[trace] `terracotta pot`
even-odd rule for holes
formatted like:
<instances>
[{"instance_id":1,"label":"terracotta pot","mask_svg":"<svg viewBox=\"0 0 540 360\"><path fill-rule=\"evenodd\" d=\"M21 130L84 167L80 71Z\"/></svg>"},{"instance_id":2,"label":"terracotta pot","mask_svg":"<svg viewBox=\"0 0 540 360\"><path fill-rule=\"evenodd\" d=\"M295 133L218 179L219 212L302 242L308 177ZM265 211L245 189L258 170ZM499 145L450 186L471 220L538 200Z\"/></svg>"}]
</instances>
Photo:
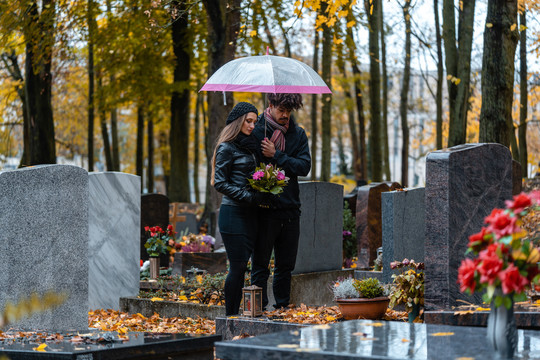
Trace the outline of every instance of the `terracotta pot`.
<instances>
[{"instance_id":1,"label":"terracotta pot","mask_svg":"<svg viewBox=\"0 0 540 360\"><path fill-rule=\"evenodd\" d=\"M150 278L152 279L156 279L159 277L160 263L160 258L158 257L151 257L149 258L150 262Z\"/></svg>"},{"instance_id":2,"label":"terracotta pot","mask_svg":"<svg viewBox=\"0 0 540 360\"><path fill-rule=\"evenodd\" d=\"M373 319L371 320L381 319L385 314L389 304L390 299L387 297L378 297L371 299L364 298L342 299L337 299L336 301L344 318L347 320L364 319Z\"/></svg>"}]
</instances>

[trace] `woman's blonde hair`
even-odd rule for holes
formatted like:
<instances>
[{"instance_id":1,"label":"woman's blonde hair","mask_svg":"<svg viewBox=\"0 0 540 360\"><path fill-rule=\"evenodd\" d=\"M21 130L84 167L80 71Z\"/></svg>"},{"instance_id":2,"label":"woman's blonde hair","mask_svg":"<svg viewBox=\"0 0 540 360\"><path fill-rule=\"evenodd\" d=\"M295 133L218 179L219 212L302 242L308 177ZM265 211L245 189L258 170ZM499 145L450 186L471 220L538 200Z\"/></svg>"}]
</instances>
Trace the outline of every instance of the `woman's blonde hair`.
<instances>
[{"instance_id":1,"label":"woman's blonde hair","mask_svg":"<svg viewBox=\"0 0 540 360\"><path fill-rule=\"evenodd\" d=\"M217 139L213 154L212 162L211 181L211 185L214 185L215 181L215 167L216 155L217 149L221 143L231 141L235 139L241 131L242 126L248 114L244 114L223 128Z\"/></svg>"}]
</instances>

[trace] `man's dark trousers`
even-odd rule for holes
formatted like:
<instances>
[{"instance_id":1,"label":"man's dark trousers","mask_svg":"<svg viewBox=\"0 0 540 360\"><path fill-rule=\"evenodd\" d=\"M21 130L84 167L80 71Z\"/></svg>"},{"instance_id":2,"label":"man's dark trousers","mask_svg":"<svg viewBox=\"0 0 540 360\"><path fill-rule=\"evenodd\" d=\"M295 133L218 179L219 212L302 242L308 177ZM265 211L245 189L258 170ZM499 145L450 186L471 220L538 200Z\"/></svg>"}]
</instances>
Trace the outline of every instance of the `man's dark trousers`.
<instances>
[{"instance_id":1,"label":"man's dark trousers","mask_svg":"<svg viewBox=\"0 0 540 360\"><path fill-rule=\"evenodd\" d=\"M251 283L263 288L263 309L267 306L268 302L267 289L267 283L270 272L268 266L273 248L275 255L273 286L273 292L276 303L274 307L278 308L288 306L290 299L291 273L294 269L297 255L299 236L299 218L282 219L269 217L261 217L259 220L258 236L255 242L255 247L253 255L252 274Z\"/></svg>"}]
</instances>

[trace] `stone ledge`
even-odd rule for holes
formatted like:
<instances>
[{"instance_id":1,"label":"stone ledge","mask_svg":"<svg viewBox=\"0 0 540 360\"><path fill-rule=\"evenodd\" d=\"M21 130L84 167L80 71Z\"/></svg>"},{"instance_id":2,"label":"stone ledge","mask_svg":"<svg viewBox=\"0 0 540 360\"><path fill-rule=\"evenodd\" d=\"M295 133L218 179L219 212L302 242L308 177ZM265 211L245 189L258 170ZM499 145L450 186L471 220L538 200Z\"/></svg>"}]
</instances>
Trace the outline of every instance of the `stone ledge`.
<instances>
[{"instance_id":1,"label":"stone ledge","mask_svg":"<svg viewBox=\"0 0 540 360\"><path fill-rule=\"evenodd\" d=\"M458 326L472 326L483 327L487 326L487 321L489 313L488 311L462 315L454 315L454 311L424 311L424 322L427 324L434 324ZM514 314L517 327L522 329L540 330L540 312L533 312L515 311Z\"/></svg>"},{"instance_id":2,"label":"stone ledge","mask_svg":"<svg viewBox=\"0 0 540 360\"><path fill-rule=\"evenodd\" d=\"M274 321L263 317L257 318L244 317L240 316L238 317L218 317L215 319L216 323L216 334L221 335L223 340L232 340L235 336L244 335L255 336L270 333L291 330L296 330L308 326L312 326L309 324L298 324L281 321Z\"/></svg>"},{"instance_id":3,"label":"stone ledge","mask_svg":"<svg viewBox=\"0 0 540 360\"><path fill-rule=\"evenodd\" d=\"M198 304L185 302L165 301L152 301L149 299L143 299L135 297L120 297L120 310L132 314L140 313L144 316L149 317L156 313L163 317L189 317L194 318L198 317L209 319L214 319L219 316L224 316L226 307L222 306Z\"/></svg>"}]
</instances>

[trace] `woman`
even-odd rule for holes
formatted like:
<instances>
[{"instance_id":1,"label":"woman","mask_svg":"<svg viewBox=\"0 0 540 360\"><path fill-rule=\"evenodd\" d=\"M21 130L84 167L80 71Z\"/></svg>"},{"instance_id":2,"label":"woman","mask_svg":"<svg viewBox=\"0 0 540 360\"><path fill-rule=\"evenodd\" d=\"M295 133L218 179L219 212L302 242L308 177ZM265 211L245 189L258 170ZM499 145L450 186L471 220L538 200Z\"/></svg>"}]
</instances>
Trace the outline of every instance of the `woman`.
<instances>
[{"instance_id":1,"label":"woman","mask_svg":"<svg viewBox=\"0 0 540 360\"><path fill-rule=\"evenodd\" d=\"M258 112L254 105L244 102L240 102L233 109L227 117L226 126L219 135L214 152L211 182L217 191L223 194L218 223L230 264L229 272L225 282L225 304L227 316L238 314L240 306L247 264L253 250L256 233L257 215L257 204L264 202L265 195L253 191L248 188L247 178L251 176L258 163L257 156L259 145L255 137L251 135L257 120Z\"/></svg>"}]
</instances>

